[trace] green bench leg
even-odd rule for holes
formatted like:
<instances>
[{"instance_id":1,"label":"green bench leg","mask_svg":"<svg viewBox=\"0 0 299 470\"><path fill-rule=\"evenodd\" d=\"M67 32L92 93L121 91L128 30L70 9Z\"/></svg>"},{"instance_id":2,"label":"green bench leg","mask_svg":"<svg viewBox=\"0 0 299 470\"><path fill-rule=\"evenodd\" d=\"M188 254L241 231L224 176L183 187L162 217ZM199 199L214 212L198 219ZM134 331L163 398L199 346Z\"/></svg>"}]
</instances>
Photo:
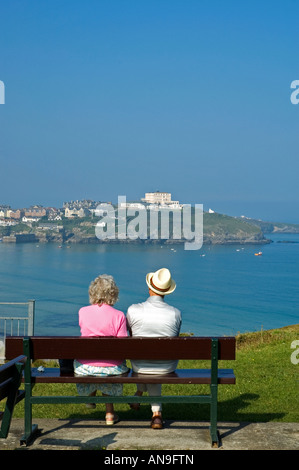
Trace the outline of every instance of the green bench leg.
<instances>
[{"instance_id":1,"label":"green bench leg","mask_svg":"<svg viewBox=\"0 0 299 470\"><path fill-rule=\"evenodd\" d=\"M211 347L211 382L210 389L211 393L210 416L210 431L211 441L212 447L219 447L219 438L217 428L217 419L218 415L217 411L218 395L218 339L213 337Z\"/></svg>"},{"instance_id":2,"label":"green bench leg","mask_svg":"<svg viewBox=\"0 0 299 470\"><path fill-rule=\"evenodd\" d=\"M34 439L36 435L38 430L38 426L36 425L32 425L29 431L25 430L25 434L21 437L20 441L20 445L23 445L28 446Z\"/></svg>"},{"instance_id":3,"label":"green bench leg","mask_svg":"<svg viewBox=\"0 0 299 470\"><path fill-rule=\"evenodd\" d=\"M25 434L21 437L20 441L20 445L23 445L28 446L34 439L36 435L38 430L38 426L36 425L32 425L30 429L31 430L26 431L25 429Z\"/></svg>"},{"instance_id":4,"label":"green bench leg","mask_svg":"<svg viewBox=\"0 0 299 470\"><path fill-rule=\"evenodd\" d=\"M34 438L36 434L38 429L37 425L32 425L32 405L31 401L33 384L31 382L31 357L30 338L26 336L23 340L23 349L24 355L28 358L25 366L24 373L25 383L24 381L25 397L24 401L25 405L24 415L25 425L24 434L21 439L20 442L21 445L28 445Z\"/></svg>"},{"instance_id":5,"label":"green bench leg","mask_svg":"<svg viewBox=\"0 0 299 470\"><path fill-rule=\"evenodd\" d=\"M210 434L212 447L219 447L219 436L217 428L217 401L218 389L217 385L211 385L211 396L210 417Z\"/></svg>"},{"instance_id":6,"label":"green bench leg","mask_svg":"<svg viewBox=\"0 0 299 470\"><path fill-rule=\"evenodd\" d=\"M0 434L0 438L7 438L9 431L11 423L14 408L16 397L17 390L13 390L15 391L7 397L7 400L1 424Z\"/></svg>"},{"instance_id":7,"label":"green bench leg","mask_svg":"<svg viewBox=\"0 0 299 470\"><path fill-rule=\"evenodd\" d=\"M25 424L24 435L21 437L20 442L21 445L25 445L27 446L34 438L36 434L38 429L38 425L32 425L32 411L31 394L31 390L32 388L30 382L29 384L25 384L25 414Z\"/></svg>"}]
</instances>

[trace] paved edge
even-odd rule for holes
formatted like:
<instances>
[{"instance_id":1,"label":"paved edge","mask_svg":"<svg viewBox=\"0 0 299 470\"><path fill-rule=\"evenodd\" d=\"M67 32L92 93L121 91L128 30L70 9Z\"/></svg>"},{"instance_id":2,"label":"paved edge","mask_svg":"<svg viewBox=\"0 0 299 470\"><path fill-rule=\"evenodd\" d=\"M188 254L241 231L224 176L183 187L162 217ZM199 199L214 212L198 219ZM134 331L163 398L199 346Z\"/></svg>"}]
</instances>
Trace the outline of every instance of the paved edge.
<instances>
[{"instance_id":1,"label":"paved edge","mask_svg":"<svg viewBox=\"0 0 299 470\"><path fill-rule=\"evenodd\" d=\"M212 450L209 435L209 422L191 422L166 420L164 430L151 430L148 421L121 421L114 426L106 426L104 421L71 419L37 419L32 422L38 425L39 430L36 439L28 446L20 446L20 442L24 429L24 422L21 418L12 420L10 432L7 439L0 439L0 450L99 450L108 451L131 450L176 451L183 450L187 451ZM283 423L279 422L257 423L219 422L218 427L220 439L220 446L217 450L299 450L299 423Z\"/></svg>"}]
</instances>

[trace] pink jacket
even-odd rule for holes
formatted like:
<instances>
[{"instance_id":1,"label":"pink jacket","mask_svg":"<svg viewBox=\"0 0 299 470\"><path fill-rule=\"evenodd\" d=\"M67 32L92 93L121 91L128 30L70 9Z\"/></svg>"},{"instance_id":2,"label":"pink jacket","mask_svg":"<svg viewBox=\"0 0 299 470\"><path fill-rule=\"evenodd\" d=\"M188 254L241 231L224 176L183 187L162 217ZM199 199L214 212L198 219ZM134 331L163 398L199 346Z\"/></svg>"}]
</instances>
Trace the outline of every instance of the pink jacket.
<instances>
[{"instance_id":1,"label":"pink jacket","mask_svg":"<svg viewBox=\"0 0 299 470\"><path fill-rule=\"evenodd\" d=\"M79 324L81 331L81 336L105 336L122 337L127 336L126 318L124 313L107 304L103 304L100 306L96 304L84 307L79 310ZM123 361L111 360L100 361L100 357L98 360L84 360L78 359L82 364L86 364L94 366L107 367L120 365Z\"/></svg>"}]
</instances>

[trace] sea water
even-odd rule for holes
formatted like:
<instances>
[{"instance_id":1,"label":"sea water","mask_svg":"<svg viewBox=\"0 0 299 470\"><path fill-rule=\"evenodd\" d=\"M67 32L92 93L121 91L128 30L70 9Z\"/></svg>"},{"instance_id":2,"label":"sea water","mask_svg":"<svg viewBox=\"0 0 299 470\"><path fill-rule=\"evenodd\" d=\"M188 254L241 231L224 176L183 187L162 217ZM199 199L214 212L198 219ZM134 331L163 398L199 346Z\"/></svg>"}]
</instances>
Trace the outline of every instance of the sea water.
<instances>
[{"instance_id":1,"label":"sea water","mask_svg":"<svg viewBox=\"0 0 299 470\"><path fill-rule=\"evenodd\" d=\"M146 274L162 267L169 268L177 285L175 292L164 299L181 310L183 319L182 332L190 332L196 335L233 335L239 332L257 331L263 329L279 328L299 322L299 234L272 234L266 236L274 242L267 245L238 245L206 246L196 251L185 251L183 245L88 245L26 244L12 244L0 243L0 302L23 302L34 298L36 302L35 335L80 335L78 324L78 309L88 303L88 288L91 281L101 273L113 274L120 291L119 300L115 306L125 312L130 304L144 301L149 296L145 280ZM17 308L0 306L0 317L5 313L9 315ZM254 255L261 250L262 256Z\"/></svg>"}]
</instances>

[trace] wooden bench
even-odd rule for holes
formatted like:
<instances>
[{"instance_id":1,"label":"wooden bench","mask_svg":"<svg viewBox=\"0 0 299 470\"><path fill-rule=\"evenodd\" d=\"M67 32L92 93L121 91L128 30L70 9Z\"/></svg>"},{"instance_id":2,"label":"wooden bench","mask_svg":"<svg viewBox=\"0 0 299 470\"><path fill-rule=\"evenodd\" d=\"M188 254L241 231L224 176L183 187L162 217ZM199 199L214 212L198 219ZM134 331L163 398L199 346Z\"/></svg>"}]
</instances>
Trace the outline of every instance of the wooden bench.
<instances>
[{"instance_id":1,"label":"wooden bench","mask_svg":"<svg viewBox=\"0 0 299 470\"><path fill-rule=\"evenodd\" d=\"M212 338L208 337L147 338L135 337L116 338L100 337L11 337L6 339L6 355L8 359L22 353L28 357L24 372L25 400L25 432L20 444L27 444L33 439L37 426L32 426L32 404L51 403L151 403L155 402L168 403L210 403L210 433L212 446L218 447L219 439L217 429L217 393L219 384L235 384L235 377L232 369L218 369L218 360L235 360L235 337ZM178 369L172 373L164 375L150 375L138 374L131 371L123 375L104 377L78 377L71 373L63 374L59 368L49 368L45 367L43 373L31 366L31 361L39 359L75 359L73 358L90 359L127 359L159 360L176 359L211 360L211 367L207 369ZM155 397L120 396L107 397L99 396L93 397L71 396L32 396L32 388L37 383L119 383L126 384L149 383L174 384L210 384L210 394L205 395L185 396L180 395Z\"/></svg>"},{"instance_id":2,"label":"wooden bench","mask_svg":"<svg viewBox=\"0 0 299 470\"><path fill-rule=\"evenodd\" d=\"M22 378L22 372L26 362L26 356L21 355L6 363L0 367L0 401L6 398L6 402L4 412L0 414L1 423L0 434L0 438L6 438L8 434L15 404L17 403L25 397L24 391L19 390Z\"/></svg>"}]
</instances>

